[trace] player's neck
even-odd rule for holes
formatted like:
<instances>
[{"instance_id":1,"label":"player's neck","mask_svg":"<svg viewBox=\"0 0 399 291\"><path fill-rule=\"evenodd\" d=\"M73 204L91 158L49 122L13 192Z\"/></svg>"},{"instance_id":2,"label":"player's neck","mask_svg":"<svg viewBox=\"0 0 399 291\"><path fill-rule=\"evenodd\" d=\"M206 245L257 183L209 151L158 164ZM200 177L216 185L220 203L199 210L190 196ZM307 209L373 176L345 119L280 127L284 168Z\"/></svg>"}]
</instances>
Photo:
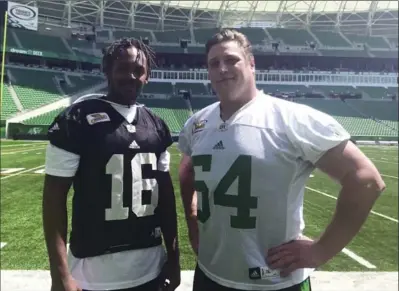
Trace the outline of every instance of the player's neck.
<instances>
[{"instance_id":1,"label":"player's neck","mask_svg":"<svg viewBox=\"0 0 399 291\"><path fill-rule=\"evenodd\" d=\"M226 99L220 98L220 118L224 121L226 121L245 105L256 97L257 93L255 89L253 93L251 89L251 92L244 94L245 98L239 98L233 101L232 101L227 98Z\"/></svg>"},{"instance_id":2,"label":"player's neck","mask_svg":"<svg viewBox=\"0 0 399 291\"><path fill-rule=\"evenodd\" d=\"M134 105L136 103L136 99L134 99L128 98L130 99L125 98L119 94L113 92L109 92L107 96L106 97L107 100L113 103L120 105L129 107Z\"/></svg>"}]
</instances>

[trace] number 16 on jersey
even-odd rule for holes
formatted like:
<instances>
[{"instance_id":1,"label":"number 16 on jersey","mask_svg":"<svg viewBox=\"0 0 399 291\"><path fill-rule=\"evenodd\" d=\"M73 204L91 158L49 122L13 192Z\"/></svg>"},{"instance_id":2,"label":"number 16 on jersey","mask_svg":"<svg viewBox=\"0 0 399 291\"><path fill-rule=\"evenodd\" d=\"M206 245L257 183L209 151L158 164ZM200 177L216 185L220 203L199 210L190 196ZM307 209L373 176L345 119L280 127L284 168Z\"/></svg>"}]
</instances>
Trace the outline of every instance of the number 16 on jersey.
<instances>
[{"instance_id":1,"label":"number 16 on jersey","mask_svg":"<svg viewBox=\"0 0 399 291\"><path fill-rule=\"evenodd\" d=\"M131 211L138 217L143 217L153 215L158 203L158 184L156 179L142 179L142 165L149 164L154 172L157 170L157 159L155 153L137 153L131 161L132 189L132 200ZM124 155L120 154L114 154L107 163L106 168L106 174L110 174L112 176L111 197L111 208L105 209L105 221L124 220L129 218L129 207L124 207L123 202L124 185L123 181L124 171ZM149 204L143 205L142 196L143 191L149 191L151 194L151 203Z\"/></svg>"}]
</instances>

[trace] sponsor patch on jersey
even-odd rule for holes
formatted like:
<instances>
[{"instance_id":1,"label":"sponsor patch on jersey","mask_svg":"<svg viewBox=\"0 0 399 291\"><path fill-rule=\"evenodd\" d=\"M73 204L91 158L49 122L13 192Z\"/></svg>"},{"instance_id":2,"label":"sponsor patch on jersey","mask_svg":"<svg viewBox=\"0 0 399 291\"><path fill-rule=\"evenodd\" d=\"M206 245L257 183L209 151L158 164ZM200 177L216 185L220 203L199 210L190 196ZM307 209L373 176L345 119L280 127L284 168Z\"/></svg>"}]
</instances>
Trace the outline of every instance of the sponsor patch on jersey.
<instances>
[{"instance_id":1,"label":"sponsor patch on jersey","mask_svg":"<svg viewBox=\"0 0 399 291\"><path fill-rule=\"evenodd\" d=\"M202 131L204 129L205 125L207 122L207 120L199 120L201 121L194 122L193 127L192 133L194 134L195 133Z\"/></svg>"},{"instance_id":2,"label":"sponsor patch on jersey","mask_svg":"<svg viewBox=\"0 0 399 291\"><path fill-rule=\"evenodd\" d=\"M269 280L273 278L279 277L279 271L277 270L272 270L269 268L265 266L266 267L259 267L249 268L249 278L253 280L262 279L267 279Z\"/></svg>"},{"instance_id":3,"label":"sponsor patch on jersey","mask_svg":"<svg viewBox=\"0 0 399 291\"><path fill-rule=\"evenodd\" d=\"M107 113L103 112L98 112L100 113L95 113L87 115L86 117L89 124L92 125L101 122L105 122L110 121L110 118Z\"/></svg>"}]
</instances>

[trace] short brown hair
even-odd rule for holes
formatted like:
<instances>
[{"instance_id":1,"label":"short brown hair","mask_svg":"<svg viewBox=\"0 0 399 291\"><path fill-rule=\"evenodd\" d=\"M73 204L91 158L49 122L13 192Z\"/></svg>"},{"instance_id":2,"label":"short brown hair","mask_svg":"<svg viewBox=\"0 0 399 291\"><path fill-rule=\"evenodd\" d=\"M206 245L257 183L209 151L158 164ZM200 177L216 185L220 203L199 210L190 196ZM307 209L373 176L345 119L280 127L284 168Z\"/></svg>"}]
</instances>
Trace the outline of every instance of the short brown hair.
<instances>
[{"instance_id":1,"label":"short brown hair","mask_svg":"<svg viewBox=\"0 0 399 291\"><path fill-rule=\"evenodd\" d=\"M253 57L252 49L252 45L251 44L245 35L235 30L231 29L222 29L222 30L212 36L212 38L208 40L205 46L206 50L206 56L208 56L208 54L211 48L215 45L224 42L230 41L234 41L244 50L245 54L248 58Z\"/></svg>"}]
</instances>

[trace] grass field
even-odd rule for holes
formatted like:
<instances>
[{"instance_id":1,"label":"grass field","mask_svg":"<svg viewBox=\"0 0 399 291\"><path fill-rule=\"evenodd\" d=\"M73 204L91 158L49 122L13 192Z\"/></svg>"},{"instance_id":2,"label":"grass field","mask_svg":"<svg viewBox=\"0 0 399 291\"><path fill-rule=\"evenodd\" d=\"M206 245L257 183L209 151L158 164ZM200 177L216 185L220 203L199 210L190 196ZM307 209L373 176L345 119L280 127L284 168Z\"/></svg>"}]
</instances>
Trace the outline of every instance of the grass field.
<instances>
[{"instance_id":1,"label":"grass field","mask_svg":"<svg viewBox=\"0 0 399 291\"><path fill-rule=\"evenodd\" d=\"M0 239L2 243L1 256L1 269L28 270L48 270L48 263L42 229L41 210L41 203L46 142L6 141L1 141L1 234ZM368 146L360 148L371 158L383 175L387 188L376 204L371 215L360 233L348 246L346 250L320 269L324 271L398 271L398 154L397 147ZM333 213L339 186L330 181L324 174L316 171L309 180L305 200L304 210L306 225L305 234L311 237L316 237L326 227ZM182 269L187 270L194 269L195 261L187 239L187 233L181 203L177 177L177 168L180 158L176 148L171 148L172 160L171 169L177 195L182 262ZM72 194L69 200L71 202Z\"/></svg>"}]
</instances>

